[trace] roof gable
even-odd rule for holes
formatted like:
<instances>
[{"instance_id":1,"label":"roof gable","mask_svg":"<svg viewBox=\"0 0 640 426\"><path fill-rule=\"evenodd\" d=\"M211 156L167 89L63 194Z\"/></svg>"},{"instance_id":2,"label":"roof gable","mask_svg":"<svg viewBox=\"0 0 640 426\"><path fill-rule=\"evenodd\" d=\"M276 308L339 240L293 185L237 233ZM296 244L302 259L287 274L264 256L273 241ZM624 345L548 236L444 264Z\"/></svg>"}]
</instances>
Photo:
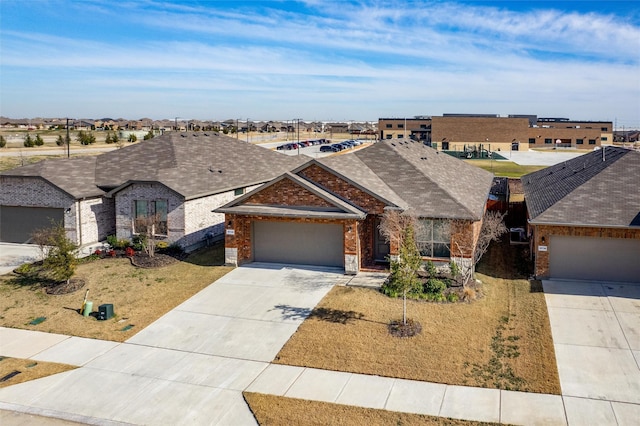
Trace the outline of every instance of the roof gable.
<instances>
[{"instance_id":1,"label":"roof gable","mask_svg":"<svg viewBox=\"0 0 640 426\"><path fill-rule=\"evenodd\" d=\"M353 155L345 155L334 157L328 157L323 162L312 160L292 172L313 182L313 184L324 188L353 204L357 205L364 210L383 208L386 206L406 208L406 203L400 198L377 176ZM341 161L332 161L328 159L340 159ZM368 179L362 177L369 174Z\"/></svg>"},{"instance_id":2,"label":"roof gable","mask_svg":"<svg viewBox=\"0 0 640 426\"><path fill-rule=\"evenodd\" d=\"M75 199L89 198L101 196L105 193L95 185L95 172L96 156L87 156L85 157L62 158L56 159L46 159L42 161L6 171L1 173L2 176L35 177L43 179Z\"/></svg>"},{"instance_id":3,"label":"roof gable","mask_svg":"<svg viewBox=\"0 0 640 426\"><path fill-rule=\"evenodd\" d=\"M290 172L287 172L268 183L250 192L215 210L215 212L254 215L327 217L328 218L353 218L362 219L366 216L365 212L305 179Z\"/></svg>"}]
</instances>

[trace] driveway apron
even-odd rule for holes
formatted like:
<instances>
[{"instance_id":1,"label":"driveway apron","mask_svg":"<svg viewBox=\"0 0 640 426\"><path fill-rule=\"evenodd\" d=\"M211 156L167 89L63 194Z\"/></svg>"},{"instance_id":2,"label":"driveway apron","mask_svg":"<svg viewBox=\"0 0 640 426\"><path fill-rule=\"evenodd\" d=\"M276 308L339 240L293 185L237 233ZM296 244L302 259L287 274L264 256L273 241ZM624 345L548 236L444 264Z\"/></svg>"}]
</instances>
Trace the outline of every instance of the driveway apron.
<instances>
[{"instance_id":1,"label":"driveway apron","mask_svg":"<svg viewBox=\"0 0 640 426\"><path fill-rule=\"evenodd\" d=\"M241 394L265 368L315 306L337 282L345 279L341 270L327 268L308 269L286 265L254 263L234 270L183 303L122 344L116 344L113 348L83 364L81 368L41 379L0 389L0 409L19 411L93 424L256 424ZM38 360L47 361L47 351L59 358L60 352L55 346L38 354ZM71 350L72 341L67 340L65 350Z\"/></svg>"},{"instance_id":2,"label":"driveway apron","mask_svg":"<svg viewBox=\"0 0 640 426\"><path fill-rule=\"evenodd\" d=\"M620 419L629 410L636 413L635 418L640 417L640 284L588 282L561 280L545 280L543 284L552 332L560 382L569 423L580 424L575 416L587 421L595 419ZM595 402L587 404L589 400Z\"/></svg>"}]
</instances>

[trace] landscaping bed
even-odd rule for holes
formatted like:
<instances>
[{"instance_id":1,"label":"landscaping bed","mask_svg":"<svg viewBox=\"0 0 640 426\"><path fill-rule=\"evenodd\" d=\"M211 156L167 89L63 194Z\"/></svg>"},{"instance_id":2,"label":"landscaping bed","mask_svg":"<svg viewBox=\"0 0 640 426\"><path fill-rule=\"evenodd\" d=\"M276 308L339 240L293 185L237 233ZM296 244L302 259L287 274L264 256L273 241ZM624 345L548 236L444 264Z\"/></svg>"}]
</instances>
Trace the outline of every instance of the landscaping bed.
<instances>
[{"instance_id":1,"label":"landscaping bed","mask_svg":"<svg viewBox=\"0 0 640 426\"><path fill-rule=\"evenodd\" d=\"M388 328L390 322L402 318L402 298L390 298L373 289L336 287L325 297L275 358L276 363L451 384L555 394L561 394L553 344L544 295L539 282L527 280L523 249L503 243L490 248L479 268L477 276L482 282L484 297L469 303L439 303L411 300L407 301L407 317L421 324L422 332L412 337L398 338L390 334Z\"/></svg>"}]
</instances>

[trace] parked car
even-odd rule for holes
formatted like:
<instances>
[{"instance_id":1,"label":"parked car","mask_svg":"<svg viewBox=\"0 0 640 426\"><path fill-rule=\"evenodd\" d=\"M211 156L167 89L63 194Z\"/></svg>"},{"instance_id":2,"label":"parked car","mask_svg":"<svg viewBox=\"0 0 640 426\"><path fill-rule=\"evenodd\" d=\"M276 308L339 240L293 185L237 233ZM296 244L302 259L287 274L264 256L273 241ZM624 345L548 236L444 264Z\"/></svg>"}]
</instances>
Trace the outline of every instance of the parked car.
<instances>
[{"instance_id":1,"label":"parked car","mask_svg":"<svg viewBox=\"0 0 640 426\"><path fill-rule=\"evenodd\" d=\"M335 152L339 151L339 149L333 146L329 145L324 145L320 147L320 152Z\"/></svg>"}]
</instances>

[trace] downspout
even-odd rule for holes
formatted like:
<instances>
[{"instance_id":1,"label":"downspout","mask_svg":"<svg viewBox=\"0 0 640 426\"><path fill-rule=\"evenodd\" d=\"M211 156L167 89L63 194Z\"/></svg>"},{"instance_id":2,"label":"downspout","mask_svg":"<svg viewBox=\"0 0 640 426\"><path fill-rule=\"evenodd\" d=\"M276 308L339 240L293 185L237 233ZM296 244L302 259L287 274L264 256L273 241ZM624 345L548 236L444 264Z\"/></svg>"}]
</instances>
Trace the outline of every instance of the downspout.
<instances>
[{"instance_id":1,"label":"downspout","mask_svg":"<svg viewBox=\"0 0 640 426\"><path fill-rule=\"evenodd\" d=\"M83 243L82 229L81 210L80 205L80 201L76 199L76 218L78 233L78 238L79 244L77 244L81 247Z\"/></svg>"}]
</instances>

